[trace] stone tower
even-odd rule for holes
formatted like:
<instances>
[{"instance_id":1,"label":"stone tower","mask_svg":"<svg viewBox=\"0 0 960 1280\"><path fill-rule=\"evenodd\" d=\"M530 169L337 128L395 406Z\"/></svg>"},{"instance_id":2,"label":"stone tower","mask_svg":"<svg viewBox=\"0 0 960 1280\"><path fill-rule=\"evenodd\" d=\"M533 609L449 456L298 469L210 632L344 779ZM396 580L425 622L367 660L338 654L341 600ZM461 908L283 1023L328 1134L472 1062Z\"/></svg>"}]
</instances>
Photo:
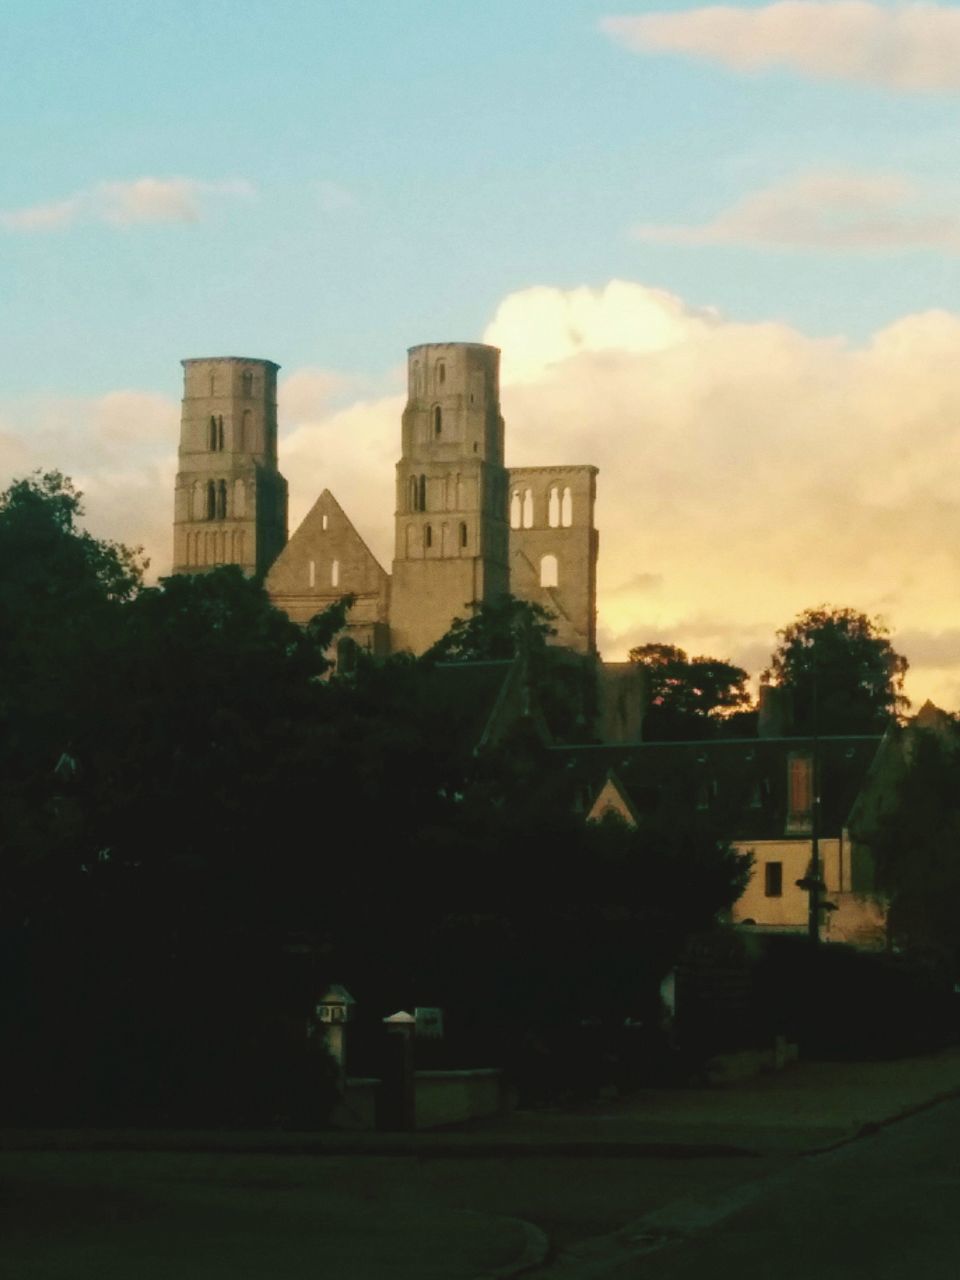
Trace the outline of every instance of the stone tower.
<instances>
[{"instance_id":1,"label":"stone tower","mask_svg":"<svg viewBox=\"0 0 960 1280\"><path fill-rule=\"evenodd\" d=\"M174 572L196 573L224 564L238 564L247 575L263 577L287 540L287 485L277 466L276 376L279 366L267 360L221 357L182 360L185 372L174 523Z\"/></svg>"},{"instance_id":2,"label":"stone tower","mask_svg":"<svg viewBox=\"0 0 960 1280\"><path fill-rule=\"evenodd\" d=\"M454 616L467 616L475 605L495 599L508 591L507 473L504 467L504 426L499 403L499 349L472 343L436 343L408 349L408 398L402 421L402 455L397 467L395 544L390 607L391 645L394 651L408 649L420 654L447 631Z\"/></svg>"},{"instance_id":3,"label":"stone tower","mask_svg":"<svg viewBox=\"0 0 960 1280\"><path fill-rule=\"evenodd\" d=\"M596 468L590 465L514 468L509 471L509 512L510 590L515 597L544 606L553 616L557 643L584 654L596 653L596 585L599 536L595 526Z\"/></svg>"}]
</instances>

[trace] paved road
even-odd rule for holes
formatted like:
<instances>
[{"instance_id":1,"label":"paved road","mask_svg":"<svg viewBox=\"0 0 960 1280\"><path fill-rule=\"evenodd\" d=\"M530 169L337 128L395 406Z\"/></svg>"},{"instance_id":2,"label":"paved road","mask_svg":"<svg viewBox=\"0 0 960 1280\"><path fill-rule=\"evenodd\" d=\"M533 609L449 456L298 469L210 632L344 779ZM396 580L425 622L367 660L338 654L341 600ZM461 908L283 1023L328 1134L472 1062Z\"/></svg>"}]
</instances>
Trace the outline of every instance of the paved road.
<instances>
[{"instance_id":1,"label":"paved road","mask_svg":"<svg viewBox=\"0 0 960 1280\"><path fill-rule=\"evenodd\" d=\"M780 1280L956 1280L960 1275L960 1100L951 1100L829 1153L804 1159L763 1182L727 1191L712 1200L688 1199L641 1220L624 1232L592 1245L578 1256L570 1254L537 1274L545 1280L741 1280L746 1276L770 1276Z\"/></svg>"}]
</instances>

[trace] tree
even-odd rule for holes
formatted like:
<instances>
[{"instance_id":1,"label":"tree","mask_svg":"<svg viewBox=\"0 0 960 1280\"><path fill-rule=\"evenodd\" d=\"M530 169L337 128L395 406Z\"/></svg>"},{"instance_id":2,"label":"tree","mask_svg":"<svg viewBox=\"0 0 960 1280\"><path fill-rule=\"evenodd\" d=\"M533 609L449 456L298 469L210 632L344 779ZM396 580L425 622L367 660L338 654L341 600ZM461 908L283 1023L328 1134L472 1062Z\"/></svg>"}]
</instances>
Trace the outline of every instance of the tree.
<instances>
[{"instance_id":1,"label":"tree","mask_svg":"<svg viewBox=\"0 0 960 1280\"><path fill-rule=\"evenodd\" d=\"M726 661L701 656L690 659L684 650L672 644L649 643L630 649L629 660L644 667L648 682L647 712L644 722L644 738L653 741L696 739L712 736L721 730L729 732L738 716L749 706L750 696L746 686L748 675L746 671Z\"/></svg>"},{"instance_id":2,"label":"tree","mask_svg":"<svg viewBox=\"0 0 960 1280\"><path fill-rule=\"evenodd\" d=\"M943 715L937 729L909 727L903 731L900 777L887 788L882 807L873 817L870 828L857 834L868 843L873 860L875 889L886 905L888 938L899 948L932 948L948 959L955 973L960 962L960 740L960 726L954 718Z\"/></svg>"},{"instance_id":3,"label":"tree","mask_svg":"<svg viewBox=\"0 0 960 1280\"><path fill-rule=\"evenodd\" d=\"M464 662L512 658L522 654L529 657L543 652L549 639L557 634L552 624L554 615L536 603L526 602L509 595L503 595L497 600L480 604L469 618L455 617L446 633L423 656L429 660Z\"/></svg>"},{"instance_id":4,"label":"tree","mask_svg":"<svg viewBox=\"0 0 960 1280\"><path fill-rule=\"evenodd\" d=\"M779 643L763 676L791 692L794 733L867 734L882 732L892 717L910 705L902 692L908 661L891 647L888 630L879 618L872 618L851 608L833 608L823 605L805 610L794 622L777 632Z\"/></svg>"}]
</instances>

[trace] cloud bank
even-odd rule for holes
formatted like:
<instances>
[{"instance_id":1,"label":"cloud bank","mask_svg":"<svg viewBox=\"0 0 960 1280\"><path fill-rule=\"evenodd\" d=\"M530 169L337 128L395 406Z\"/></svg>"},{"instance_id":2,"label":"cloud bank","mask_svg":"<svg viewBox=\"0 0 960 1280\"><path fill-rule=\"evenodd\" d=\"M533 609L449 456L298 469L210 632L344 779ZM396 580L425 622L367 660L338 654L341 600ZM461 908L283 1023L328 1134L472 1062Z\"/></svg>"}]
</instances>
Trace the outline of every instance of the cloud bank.
<instances>
[{"instance_id":1,"label":"cloud bank","mask_svg":"<svg viewBox=\"0 0 960 1280\"><path fill-rule=\"evenodd\" d=\"M8 231L26 233L56 231L80 222L97 223L120 227L152 223L192 223L200 220L206 197L246 197L254 192L250 184L240 181L205 182L181 177L167 178L143 177L128 182L102 182L58 201L14 210L0 211L0 226Z\"/></svg>"},{"instance_id":2,"label":"cloud bank","mask_svg":"<svg viewBox=\"0 0 960 1280\"><path fill-rule=\"evenodd\" d=\"M937 210L915 185L899 175L843 172L814 172L797 176L748 195L708 223L694 226L642 224L632 229L632 236L640 241L698 246L736 244L827 250L887 252L927 249L960 254L960 216L951 208Z\"/></svg>"},{"instance_id":3,"label":"cloud bank","mask_svg":"<svg viewBox=\"0 0 960 1280\"><path fill-rule=\"evenodd\" d=\"M503 348L503 399L510 465L593 462L599 466L601 648L607 658L623 657L631 645L659 638L678 643L691 652L731 658L755 673L766 664L780 628L804 608L825 602L884 615L912 665L908 690L915 701L930 696L952 710L960 706L960 383L956 375L960 315L939 311L904 316L858 348L838 339L815 339L783 323L744 324L637 283L617 280L600 289L536 287L504 297L482 338ZM86 494L90 525L98 534L146 544L159 573L169 569L179 386L171 369L169 398L128 390L86 401L0 402L0 485L38 464L70 472ZM291 488L291 529L325 486L331 489L385 567L392 561L394 482L403 398L400 394L344 397L344 381L318 367L296 371L280 383L281 465Z\"/></svg>"},{"instance_id":4,"label":"cloud bank","mask_svg":"<svg viewBox=\"0 0 960 1280\"><path fill-rule=\"evenodd\" d=\"M709 6L683 11L609 17L601 21L601 29L628 49L638 53L669 53L694 56L746 74L780 67L815 78L848 81L903 92L960 90L960 12L953 6L924 3L877 4L862 0L782 0L761 7Z\"/></svg>"}]
</instances>

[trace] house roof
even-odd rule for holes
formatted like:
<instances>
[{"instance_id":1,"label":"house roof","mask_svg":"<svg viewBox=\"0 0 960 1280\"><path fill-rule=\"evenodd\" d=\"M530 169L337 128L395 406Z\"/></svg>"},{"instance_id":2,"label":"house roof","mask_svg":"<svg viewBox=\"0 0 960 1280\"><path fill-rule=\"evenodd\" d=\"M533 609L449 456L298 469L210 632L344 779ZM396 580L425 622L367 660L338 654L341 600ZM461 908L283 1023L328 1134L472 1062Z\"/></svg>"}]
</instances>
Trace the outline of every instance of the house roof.
<instances>
[{"instance_id":1,"label":"house roof","mask_svg":"<svg viewBox=\"0 0 960 1280\"><path fill-rule=\"evenodd\" d=\"M523 712L523 665L520 659L437 663L423 673L423 694L440 718L452 752L471 752L494 743Z\"/></svg>"},{"instance_id":2,"label":"house roof","mask_svg":"<svg viewBox=\"0 0 960 1280\"><path fill-rule=\"evenodd\" d=\"M789 762L792 756L813 755L814 739L803 737L628 744L621 746L552 747L571 806L587 812L609 777L614 776L620 790L639 813L652 812L662 805L709 810L726 822L731 838L742 840L782 839L787 837ZM822 737L817 740L821 799L820 834L826 837L839 835L861 790L882 738L878 735Z\"/></svg>"}]
</instances>

